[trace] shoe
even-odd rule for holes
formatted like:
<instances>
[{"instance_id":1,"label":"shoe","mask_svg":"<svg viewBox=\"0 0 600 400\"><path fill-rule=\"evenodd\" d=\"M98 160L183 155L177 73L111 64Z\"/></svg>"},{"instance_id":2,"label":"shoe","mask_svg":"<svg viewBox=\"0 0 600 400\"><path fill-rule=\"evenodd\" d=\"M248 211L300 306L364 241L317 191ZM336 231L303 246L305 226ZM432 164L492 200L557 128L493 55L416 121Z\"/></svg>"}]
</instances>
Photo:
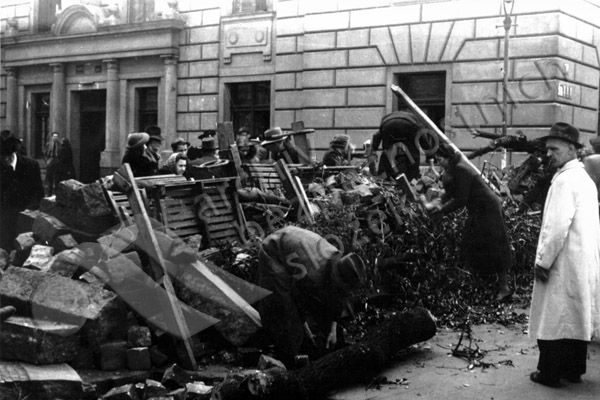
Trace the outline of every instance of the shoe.
<instances>
[{"instance_id":1,"label":"shoe","mask_svg":"<svg viewBox=\"0 0 600 400\"><path fill-rule=\"evenodd\" d=\"M580 375L574 375L570 376L564 376L563 378L569 382L572 383L582 383L583 381Z\"/></svg>"},{"instance_id":2,"label":"shoe","mask_svg":"<svg viewBox=\"0 0 600 400\"><path fill-rule=\"evenodd\" d=\"M542 375L540 371L535 371L530 374L530 378L533 382L541 384L545 386L556 388L558 388L562 386L559 381L556 381L548 380L542 377Z\"/></svg>"}]
</instances>

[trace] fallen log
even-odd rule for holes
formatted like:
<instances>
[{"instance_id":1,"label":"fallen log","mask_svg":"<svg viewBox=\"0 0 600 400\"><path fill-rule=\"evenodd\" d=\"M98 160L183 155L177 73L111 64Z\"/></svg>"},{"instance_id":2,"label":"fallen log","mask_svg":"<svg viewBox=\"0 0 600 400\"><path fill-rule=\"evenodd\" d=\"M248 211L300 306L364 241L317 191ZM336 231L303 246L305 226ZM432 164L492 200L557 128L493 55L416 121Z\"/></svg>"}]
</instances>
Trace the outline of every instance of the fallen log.
<instances>
[{"instance_id":1,"label":"fallen log","mask_svg":"<svg viewBox=\"0 0 600 400\"><path fill-rule=\"evenodd\" d=\"M416 308L410 311L396 315L370 332L359 342L331 353L298 370L286 371L280 368L273 368L263 371L257 371L241 381L237 375L226 379L214 389L213 398L220 400L228 400L244 398L302 400L320 398L335 389L359 382L366 382L388 365L400 350L409 346L429 339L435 335L436 329L434 318L425 308Z\"/></svg>"}]
</instances>

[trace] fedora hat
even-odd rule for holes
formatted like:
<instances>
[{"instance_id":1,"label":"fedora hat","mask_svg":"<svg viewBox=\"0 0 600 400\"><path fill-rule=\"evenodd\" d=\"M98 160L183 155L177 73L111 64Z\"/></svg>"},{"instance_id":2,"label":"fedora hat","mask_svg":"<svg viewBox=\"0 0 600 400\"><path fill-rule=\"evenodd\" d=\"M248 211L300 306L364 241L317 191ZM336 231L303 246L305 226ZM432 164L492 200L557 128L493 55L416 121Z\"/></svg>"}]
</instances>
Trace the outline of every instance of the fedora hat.
<instances>
[{"instance_id":1,"label":"fedora hat","mask_svg":"<svg viewBox=\"0 0 600 400\"><path fill-rule=\"evenodd\" d=\"M583 146L579 141L579 130L575 127L567 123L563 122L556 122L550 129L550 133L546 136L539 139L545 141L549 139L559 139L575 145L576 148L582 148Z\"/></svg>"},{"instance_id":2,"label":"fedora hat","mask_svg":"<svg viewBox=\"0 0 600 400\"><path fill-rule=\"evenodd\" d=\"M217 133L216 130L212 129L208 129L203 131L202 132L198 137L198 139L203 140L203 139L212 137L216 136Z\"/></svg>"},{"instance_id":3,"label":"fedora hat","mask_svg":"<svg viewBox=\"0 0 600 400\"><path fill-rule=\"evenodd\" d=\"M285 140L286 137L290 135L290 133L284 133L280 127L275 127L269 129L264 132L264 138L265 140L261 142L261 146L267 145L273 143L279 142Z\"/></svg>"},{"instance_id":4,"label":"fedora hat","mask_svg":"<svg viewBox=\"0 0 600 400\"><path fill-rule=\"evenodd\" d=\"M350 253L342 257L332 264L331 276L334 283L344 288L351 290L355 289L365 282L366 278L365 264L361 257L355 253Z\"/></svg>"},{"instance_id":5,"label":"fedora hat","mask_svg":"<svg viewBox=\"0 0 600 400\"><path fill-rule=\"evenodd\" d=\"M149 136L147 133L143 132L137 132L133 133L130 133L127 138L127 144L126 148L131 149L136 148L141 146L149 141Z\"/></svg>"},{"instance_id":6,"label":"fedora hat","mask_svg":"<svg viewBox=\"0 0 600 400\"><path fill-rule=\"evenodd\" d=\"M348 146L349 142L349 136L345 134L342 134L334 136L330 143L330 146L334 147L338 147L345 148Z\"/></svg>"},{"instance_id":7,"label":"fedora hat","mask_svg":"<svg viewBox=\"0 0 600 400\"><path fill-rule=\"evenodd\" d=\"M201 140L201 148L204 150L212 150L217 149L217 144L215 138L211 137L207 137Z\"/></svg>"},{"instance_id":8,"label":"fedora hat","mask_svg":"<svg viewBox=\"0 0 600 400\"><path fill-rule=\"evenodd\" d=\"M174 142L171 143L171 146L174 150L178 145L183 144L184 144L189 147L190 146L190 142L181 137L177 137Z\"/></svg>"}]
</instances>

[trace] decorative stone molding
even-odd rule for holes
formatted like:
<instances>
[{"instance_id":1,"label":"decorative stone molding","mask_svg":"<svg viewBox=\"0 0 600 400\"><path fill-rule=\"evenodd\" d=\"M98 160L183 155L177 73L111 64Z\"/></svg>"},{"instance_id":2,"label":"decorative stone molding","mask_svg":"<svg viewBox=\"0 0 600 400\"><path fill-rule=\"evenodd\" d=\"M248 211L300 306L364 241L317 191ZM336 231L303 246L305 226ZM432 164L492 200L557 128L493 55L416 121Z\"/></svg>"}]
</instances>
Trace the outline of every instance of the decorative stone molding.
<instances>
[{"instance_id":1,"label":"decorative stone molding","mask_svg":"<svg viewBox=\"0 0 600 400\"><path fill-rule=\"evenodd\" d=\"M53 33L57 35L64 35L88 33L92 33L97 32L100 26L113 25L121 24L119 7L117 3L113 3L102 7L82 4L72 5L58 12L56 16L57 21L52 28Z\"/></svg>"},{"instance_id":2,"label":"decorative stone molding","mask_svg":"<svg viewBox=\"0 0 600 400\"><path fill-rule=\"evenodd\" d=\"M263 61L270 61L272 58L272 40L274 13L263 14L248 15L236 17L222 18L222 37L223 39L221 44L223 61L226 64L231 63L232 54L254 53L259 52L263 54Z\"/></svg>"}]
</instances>

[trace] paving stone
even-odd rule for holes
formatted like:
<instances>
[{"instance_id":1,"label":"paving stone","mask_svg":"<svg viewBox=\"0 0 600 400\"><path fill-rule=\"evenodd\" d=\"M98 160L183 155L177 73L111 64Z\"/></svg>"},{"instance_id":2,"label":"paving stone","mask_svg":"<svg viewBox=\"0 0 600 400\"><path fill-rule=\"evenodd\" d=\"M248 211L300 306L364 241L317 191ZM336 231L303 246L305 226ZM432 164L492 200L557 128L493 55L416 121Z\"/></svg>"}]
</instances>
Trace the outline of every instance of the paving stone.
<instances>
[{"instance_id":1,"label":"paving stone","mask_svg":"<svg viewBox=\"0 0 600 400\"><path fill-rule=\"evenodd\" d=\"M82 251L78 249L69 249L61 252L55 255L51 260L48 265L48 271L53 272L65 277L72 278L80 267L84 255Z\"/></svg>"},{"instance_id":2,"label":"paving stone","mask_svg":"<svg viewBox=\"0 0 600 400\"><path fill-rule=\"evenodd\" d=\"M151 333L149 328L145 326L131 326L128 330L127 334L129 347L150 347L152 343Z\"/></svg>"},{"instance_id":3,"label":"paving stone","mask_svg":"<svg viewBox=\"0 0 600 400\"><path fill-rule=\"evenodd\" d=\"M46 213L40 212L33 223L32 231L33 231L35 237L39 239L40 241L49 243L57 236L69 233L68 227L62 221L55 217Z\"/></svg>"},{"instance_id":4,"label":"paving stone","mask_svg":"<svg viewBox=\"0 0 600 400\"><path fill-rule=\"evenodd\" d=\"M136 389L134 384L127 384L122 386L113 388L101 397L102 400L141 400Z\"/></svg>"},{"instance_id":5,"label":"paving stone","mask_svg":"<svg viewBox=\"0 0 600 400\"><path fill-rule=\"evenodd\" d=\"M47 271L50 263L53 257L53 248L49 246L40 245L36 244L37 245L32 246L30 253L28 257L23 263L23 267L32 269L40 271Z\"/></svg>"},{"instance_id":6,"label":"paving stone","mask_svg":"<svg viewBox=\"0 0 600 400\"><path fill-rule=\"evenodd\" d=\"M60 252L64 250L71 249L77 246L77 242L72 234L64 234L66 235L61 235L54 238L54 239L51 243L52 247L54 248L56 253Z\"/></svg>"},{"instance_id":7,"label":"paving stone","mask_svg":"<svg viewBox=\"0 0 600 400\"><path fill-rule=\"evenodd\" d=\"M19 213L17 220L17 233L28 232L33 230L33 224L35 220L40 213L40 210L24 210Z\"/></svg>"},{"instance_id":8,"label":"paving stone","mask_svg":"<svg viewBox=\"0 0 600 400\"><path fill-rule=\"evenodd\" d=\"M203 382L193 382L185 384L185 395L184 400L208 400L211 398L213 386L206 386Z\"/></svg>"},{"instance_id":9,"label":"paving stone","mask_svg":"<svg viewBox=\"0 0 600 400\"><path fill-rule=\"evenodd\" d=\"M20 252L30 251L33 246L36 242L34 237L33 232L25 232L18 235L15 239L15 249Z\"/></svg>"},{"instance_id":10,"label":"paving stone","mask_svg":"<svg viewBox=\"0 0 600 400\"><path fill-rule=\"evenodd\" d=\"M0 323L0 359L21 361L36 365L69 362L75 359L81 350L79 330L80 326L45 320L37 320L27 317L13 316Z\"/></svg>"},{"instance_id":11,"label":"paving stone","mask_svg":"<svg viewBox=\"0 0 600 400\"><path fill-rule=\"evenodd\" d=\"M16 267L9 267L0 281L0 302L4 305L12 305L16 307L20 315L31 316L37 319L44 318L56 321L82 326L84 335L91 346L97 347L101 343L112 337L122 336L126 335L126 310L123 303L114 292L109 291L98 285L93 285L63 277L56 274L37 271Z\"/></svg>"},{"instance_id":12,"label":"paving stone","mask_svg":"<svg viewBox=\"0 0 600 400\"><path fill-rule=\"evenodd\" d=\"M134 348L127 349L126 353L127 357L127 367L131 370L149 370L152 366L149 349L146 347L138 347Z\"/></svg>"},{"instance_id":13,"label":"paving stone","mask_svg":"<svg viewBox=\"0 0 600 400\"><path fill-rule=\"evenodd\" d=\"M100 369L104 371L111 371L120 370L126 368L127 360L126 354L127 348L127 341L114 341L112 342L103 343L100 347Z\"/></svg>"}]
</instances>

